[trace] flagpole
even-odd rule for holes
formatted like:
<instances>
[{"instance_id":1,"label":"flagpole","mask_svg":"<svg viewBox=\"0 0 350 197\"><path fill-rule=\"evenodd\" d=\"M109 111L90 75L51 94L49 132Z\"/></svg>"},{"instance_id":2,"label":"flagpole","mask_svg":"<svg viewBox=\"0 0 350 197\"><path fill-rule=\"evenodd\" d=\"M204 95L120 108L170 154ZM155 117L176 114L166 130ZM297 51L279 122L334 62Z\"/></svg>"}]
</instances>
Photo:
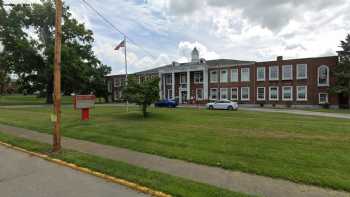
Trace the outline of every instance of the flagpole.
<instances>
[{"instance_id":1,"label":"flagpole","mask_svg":"<svg viewBox=\"0 0 350 197\"><path fill-rule=\"evenodd\" d=\"M127 62L127 56L126 41L126 36L124 36L124 48L125 64L125 84L127 88L128 85L128 77ZM126 101L126 109L127 113L129 111L128 108L128 98Z\"/></svg>"}]
</instances>

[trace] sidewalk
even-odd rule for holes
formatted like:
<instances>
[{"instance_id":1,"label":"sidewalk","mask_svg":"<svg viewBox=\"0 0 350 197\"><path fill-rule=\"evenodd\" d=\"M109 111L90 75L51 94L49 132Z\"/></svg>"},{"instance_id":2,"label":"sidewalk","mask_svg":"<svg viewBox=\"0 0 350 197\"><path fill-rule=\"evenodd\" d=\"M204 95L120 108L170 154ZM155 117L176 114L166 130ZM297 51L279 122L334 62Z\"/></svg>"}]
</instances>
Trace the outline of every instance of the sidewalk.
<instances>
[{"instance_id":1,"label":"sidewalk","mask_svg":"<svg viewBox=\"0 0 350 197\"><path fill-rule=\"evenodd\" d=\"M81 172L52 163L36 157L31 156L25 153L21 152L1 146L0 147L0 156L1 160L0 165L0 186L1 196L12 197L63 197L75 197L79 196L88 197L108 197L112 196L133 197L146 197L147 195L131 190L127 188Z\"/></svg>"},{"instance_id":2,"label":"sidewalk","mask_svg":"<svg viewBox=\"0 0 350 197\"><path fill-rule=\"evenodd\" d=\"M243 107L239 109L241 110L250 111L263 112L282 113L294 114L298 115L313 116L317 116L334 118L349 119L350 119L350 114L332 113L323 112L309 111L294 109L281 109L263 108L251 108Z\"/></svg>"},{"instance_id":3,"label":"sidewalk","mask_svg":"<svg viewBox=\"0 0 350 197\"><path fill-rule=\"evenodd\" d=\"M104 145L85 141L62 137L63 147L81 152L99 156L110 159L122 161L133 165L161 172L195 181L212 185L234 191L261 196L272 197L322 197L350 197L350 193L330 190L313 186L298 184L284 180L277 179L245 173L226 170L219 168L196 164L180 160L166 158L154 155L143 153L121 148ZM50 135L29 130L0 124L0 132L9 134L33 140L47 143L51 143L52 136Z\"/></svg>"}]
</instances>

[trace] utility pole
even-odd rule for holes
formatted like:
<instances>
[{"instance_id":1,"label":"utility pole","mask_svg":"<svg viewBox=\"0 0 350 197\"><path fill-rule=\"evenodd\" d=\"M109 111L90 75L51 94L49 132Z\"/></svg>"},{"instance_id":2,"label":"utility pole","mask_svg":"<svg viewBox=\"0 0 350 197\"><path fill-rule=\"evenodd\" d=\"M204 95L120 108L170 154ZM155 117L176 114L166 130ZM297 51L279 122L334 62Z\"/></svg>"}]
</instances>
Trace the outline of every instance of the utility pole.
<instances>
[{"instance_id":1,"label":"utility pole","mask_svg":"<svg viewBox=\"0 0 350 197\"><path fill-rule=\"evenodd\" d=\"M55 29L55 41L54 62L54 114L55 119L54 117L55 124L54 122L53 141L53 147L51 151L56 152L60 151L61 147L61 136L60 132L61 124L61 44L62 28L61 24L62 20L62 1L60 0L55 0L56 4Z\"/></svg>"},{"instance_id":2,"label":"utility pole","mask_svg":"<svg viewBox=\"0 0 350 197\"><path fill-rule=\"evenodd\" d=\"M125 65L125 85L127 88L128 84L128 76L127 61L127 52L126 45L127 39L126 41L126 36L124 36L124 49ZM128 98L126 101L126 109L127 113L129 110L129 108L128 103L129 105L128 100Z\"/></svg>"}]
</instances>

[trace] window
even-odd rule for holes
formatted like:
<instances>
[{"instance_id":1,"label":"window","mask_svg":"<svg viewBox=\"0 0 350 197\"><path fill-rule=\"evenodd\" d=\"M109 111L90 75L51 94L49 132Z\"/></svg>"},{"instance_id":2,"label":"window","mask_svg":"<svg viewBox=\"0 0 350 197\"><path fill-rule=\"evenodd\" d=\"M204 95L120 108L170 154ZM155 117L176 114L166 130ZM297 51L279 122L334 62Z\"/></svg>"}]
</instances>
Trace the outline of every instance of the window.
<instances>
[{"instance_id":1,"label":"window","mask_svg":"<svg viewBox=\"0 0 350 197\"><path fill-rule=\"evenodd\" d=\"M168 89L167 91L168 95L167 94L167 99L172 99L172 89Z\"/></svg>"},{"instance_id":2,"label":"window","mask_svg":"<svg viewBox=\"0 0 350 197\"><path fill-rule=\"evenodd\" d=\"M181 73L180 78L180 84L186 84L187 82L187 74L183 73Z\"/></svg>"},{"instance_id":3,"label":"window","mask_svg":"<svg viewBox=\"0 0 350 197\"><path fill-rule=\"evenodd\" d=\"M307 64L297 64L297 77L295 78L300 79L307 79Z\"/></svg>"},{"instance_id":4,"label":"window","mask_svg":"<svg viewBox=\"0 0 350 197\"><path fill-rule=\"evenodd\" d=\"M166 85L171 85L172 83L172 76L170 75L166 75L166 79L165 79L166 81Z\"/></svg>"},{"instance_id":5,"label":"window","mask_svg":"<svg viewBox=\"0 0 350 197\"><path fill-rule=\"evenodd\" d=\"M220 73L220 82L224 83L227 82L228 82L228 73L226 69L225 70L221 70Z\"/></svg>"},{"instance_id":6,"label":"window","mask_svg":"<svg viewBox=\"0 0 350 197\"><path fill-rule=\"evenodd\" d=\"M265 81L265 67L257 67L257 81Z\"/></svg>"},{"instance_id":7,"label":"window","mask_svg":"<svg viewBox=\"0 0 350 197\"><path fill-rule=\"evenodd\" d=\"M217 71L211 71L210 74L210 82L213 83L217 83L218 81L218 76Z\"/></svg>"},{"instance_id":8,"label":"window","mask_svg":"<svg viewBox=\"0 0 350 197\"><path fill-rule=\"evenodd\" d=\"M328 102L328 93L320 93L319 96L319 104L327 104Z\"/></svg>"},{"instance_id":9,"label":"window","mask_svg":"<svg viewBox=\"0 0 350 197\"><path fill-rule=\"evenodd\" d=\"M114 83L114 87L118 87L119 85L118 81L119 82L120 81L116 78L113 79Z\"/></svg>"},{"instance_id":10,"label":"window","mask_svg":"<svg viewBox=\"0 0 350 197\"><path fill-rule=\"evenodd\" d=\"M282 100L285 101L292 101L293 99L293 91L292 86L284 86L282 89Z\"/></svg>"},{"instance_id":11,"label":"window","mask_svg":"<svg viewBox=\"0 0 350 197\"><path fill-rule=\"evenodd\" d=\"M306 101L307 99L307 86L297 86L297 100L300 101Z\"/></svg>"},{"instance_id":12,"label":"window","mask_svg":"<svg viewBox=\"0 0 350 197\"><path fill-rule=\"evenodd\" d=\"M197 84L203 83L203 73L201 72L194 72L194 83Z\"/></svg>"},{"instance_id":13,"label":"window","mask_svg":"<svg viewBox=\"0 0 350 197\"><path fill-rule=\"evenodd\" d=\"M269 87L269 100L272 101L278 101L279 99L278 87Z\"/></svg>"},{"instance_id":14,"label":"window","mask_svg":"<svg viewBox=\"0 0 350 197\"><path fill-rule=\"evenodd\" d=\"M112 91L112 82L110 81L108 81L108 92L111 93Z\"/></svg>"},{"instance_id":15,"label":"window","mask_svg":"<svg viewBox=\"0 0 350 197\"><path fill-rule=\"evenodd\" d=\"M292 80L293 78L293 69L292 65L283 65L282 68L282 80Z\"/></svg>"},{"instance_id":16,"label":"window","mask_svg":"<svg viewBox=\"0 0 350 197\"><path fill-rule=\"evenodd\" d=\"M228 99L228 89L226 88L220 88L220 99Z\"/></svg>"},{"instance_id":17,"label":"window","mask_svg":"<svg viewBox=\"0 0 350 197\"><path fill-rule=\"evenodd\" d=\"M244 101L249 101L250 97L250 88L248 87L241 87L241 100Z\"/></svg>"},{"instance_id":18,"label":"window","mask_svg":"<svg viewBox=\"0 0 350 197\"><path fill-rule=\"evenodd\" d=\"M201 88L197 88L196 91L196 100L203 100L203 89Z\"/></svg>"},{"instance_id":19,"label":"window","mask_svg":"<svg viewBox=\"0 0 350 197\"><path fill-rule=\"evenodd\" d=\"M218 96L218 92L217 88L211 88L210 91L210 99L213 100L217 100Z\"/></svg>"},{"instance_id":20,"label":"window","mask_svg":"<svg viewBox=\"0 0 350 197\"><path fill-rule=\"evenodd\" d=\"M329 86L329 67L324 65L323 65L318 68L318 86Z\"/></svg>"},{"instance_id":21,"label":"window","mask_svg":"<svg viewBox=\"0 0 350 197\"><path fill-rule=\"evenodd\" d=\"M231 91L231 100L233 100L237 101L238 99L238 88L232 88Z\"/></svg>"},{"instance_id":22,"label":"window","mask_svg":"<svg viewBox=\"0 0 350 197\"><path fill-rule=\"evenodd\" d=\"M257 90L257 100L260 101L264 101L265 99L265 87L258 87Z\"/></svg>"},{"instance_id":23,"label":"window","mask_svg":"<svg viewBox=\"0 0 350 197\"><path fill-rule=\"evenodd\" d=\"M238 70L236 67L235 69L231 69L231 82L238 82Z\"/></svg>"},{"instance_id":24,"label":"window","mask_svg":"<svg viewBox=\"0 0 350 197\"><path fill-rule=\"evenodd\" d=\"M250 81L250 68L241 68L241 81Z\"/></svg>"},{"instance_id":25,"label":"window","mask_svg":"<svg viewBox=\"0 0 350 197\"><path fill-rule=\"evenodd\" d=\"M118 100L118 92L116 91L114 91L114 99L115 101Z\"/></svg>"},{"instance_id":26,"label":"window","mask_svg":"<svg viewBox=\"0 0 350 197\"><path fill-rule=\"evenodd\" d=\"M279 71L278 66L270 66L269 71L269 80L278 80L279 78Z\"/></svg>"}]
</instances>

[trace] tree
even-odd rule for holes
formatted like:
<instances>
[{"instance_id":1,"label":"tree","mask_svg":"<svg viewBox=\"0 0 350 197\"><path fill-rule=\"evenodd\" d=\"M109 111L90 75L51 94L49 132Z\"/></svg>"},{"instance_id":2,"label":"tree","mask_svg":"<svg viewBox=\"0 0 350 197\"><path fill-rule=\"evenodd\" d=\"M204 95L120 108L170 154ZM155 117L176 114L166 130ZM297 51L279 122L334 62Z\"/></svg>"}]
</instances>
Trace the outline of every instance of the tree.
<instances>
[{"instance_id":1,"label":"tree","mask_svg":"<svg viewBox=\"0 0 350 197\"><path fill-rule=\"evenodd\" d=\"M8 19L11 18L12 23L19 25L18 31L26 30L34 34L36 38L32 38L25 33L13 34L16 39L16 44L12 44L13 50L17 53L16 56L12 55L13 58L20 56L30 57L31 59L18 61L12 64L11 70L19 76L18 80L22 88L29 92L39 91L41 96L45 96L47 103L52 103L53 85L53 74L55 18L55 5L54 0L41 0L41 3L33 4L29 6L16 6L10 10ZM104 81L104 76L110 73L111 68L101 63L94 54L92 47L94 40L92 31L85 28L85 26L72 17L68 7L63 5L62 44L62 60L61 65L62 69L62 92L66 95L73 93L84 94L93 92L103 96L104 89L101 85ZM10 37L11 33L5 32L5 36ZM6 37L5 40L10 40Z\"/></svg>"},{"instance_id":2,"label":"tree","mask_svg":"<svg viewBox=\"0 0 350 197\"><path fill-rule=\"evenodd\" d=\"M159 99L159 78L155 78L146 80L141 83L137 82L139 81L134 78L136 77L129 77L128 81L128 85L124 88L123 93L123 97L129 101L130 102L135 103L140 106L141 106L142 112L144 117L147 117L148 113L147 111L147 107Z\"/></svg>"},{"instance_id":3,"label":"tree","mask_svg":"<svg viewBox=\"0 0 350 197\"><path fill-rule=\"evenodd\" d=\"M350 34L348 34L345 40L341 42L340 48L341 46L343 50L339 52L339 61L333 72L334 72L334 76L336 77L336 83L334 87L330 90L334 93L350 97L350 39ZM349 101L348 102L350 107L350 99L349 97Z\"/></svg>"}]
</instances>

